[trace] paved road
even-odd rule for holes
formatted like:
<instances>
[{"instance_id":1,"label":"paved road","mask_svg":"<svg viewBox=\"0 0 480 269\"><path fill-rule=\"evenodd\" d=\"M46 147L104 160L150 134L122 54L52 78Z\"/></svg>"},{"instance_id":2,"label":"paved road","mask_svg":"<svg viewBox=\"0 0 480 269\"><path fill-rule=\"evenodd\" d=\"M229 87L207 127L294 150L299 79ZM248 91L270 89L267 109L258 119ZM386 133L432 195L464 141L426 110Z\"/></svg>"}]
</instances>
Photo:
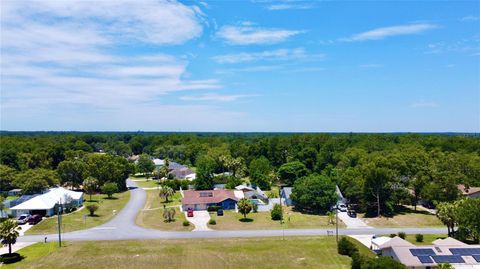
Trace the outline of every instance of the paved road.
<instances>
[{"instance_id":1,"label":"paved road","mask_svg":"<svg viewBox=\"0 0 480 269\"><path fill-rule=\"evenodd\" d=\"M295 236L304 236L327 235L327 231L331 231L335 229L302 229L250 230L228 231L208 231L186 232L169 232L150 229L140 227L135 224L135 219L139 211L143 208L146 198L146 192L141 188L131 189L130 200L124 208L118 213L116 217L107 223L90 229L62 234L62 240L75 241L102 240L127 240L191 238L211 238L246 237ZM369 228L350 228L348 229L339 229L339 235L347 235L370 234L373 232L377 234L390 234L402 231L408 234L414 234L418 233L427 234L443 234L447 233L446 228L377 228L373 229ZM43 242L45 236L41 235L31 235L18 238L17 242ZM47 235L49 241L58 240L58 234ZM127 180L127 186L137 186L133 181Z\"/></svg>"}]
</instances>

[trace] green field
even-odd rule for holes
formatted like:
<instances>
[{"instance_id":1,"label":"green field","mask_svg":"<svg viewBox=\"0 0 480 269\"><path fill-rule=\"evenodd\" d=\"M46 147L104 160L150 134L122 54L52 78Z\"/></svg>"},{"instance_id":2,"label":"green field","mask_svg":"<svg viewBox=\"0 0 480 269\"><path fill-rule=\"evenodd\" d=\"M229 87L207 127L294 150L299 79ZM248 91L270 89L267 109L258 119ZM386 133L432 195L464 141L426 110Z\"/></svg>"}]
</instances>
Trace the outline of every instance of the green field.
<instances>
[{"instance_id":1,"label":"green field","mask_svg":"<svg viewBox=\"0 0 480 269\"><path fill-rule=\"evenodd\" d=\"M221 230L233 230L258 229L305 228L330 228L334 229L335 225L328 224L328 217L323 215L304 214L302 213L293 211L291 207L283 207L284 211L284 221L283 225L278 221L272 221L270 212L265 212L249 213L246 218L251 220L244 222L239 220L244 218L242 214L229 210L224 210L224 216L216 216L216 214L211 214L211 217L216 220L217 225L209 225L210 229ZM346 227L341 221L338 227Z\"/></svg>"},{"instance_id":2,"label":"green field","mask_svg":"<svg viewBox=\"0 0 480 269\"><path fill-rule=\"evenodd\" d=\"M90 196L85 194L84 198L85 200L84 205L93 204L98 204L99 208L95 213L95 216L89 216L89 212L85 207L82 209L72 213L68 214L62 216L62 232L69 232L89 228L103 224L113 218L113 209L118 212L125 206L129 199L130 194L128 191L115 194L113 199L108 199L107 196L102 194L92 195L92 202L90 202ZM45 219L27 231L26 234L48 234L57 232L58 228L57 225L57 217L56 216ZM84 215L88 215L85 220Z\"/></svg>"},{"instance_id":3,"label":"green field","mask_svg":"<svg viewBox=\"0 0 480 269\"><path fill-rule=\"evenodd\" d=\"M18 268L66 268L70 269L81 268L204 268L319 268L327 269L350 268L350 257L338 255L334 237L290 237L284 240L280 238L205 239L154 240L142 241L111 241L89 242L70 242L64 247L48 254L49 250L43 252L47 256L34 260L28 258L17 264ZM33 254L32 247L38 253L42 247L51 248L51 246L39 243L23 249L24 252ZM366 248L360 245L363 251L369 252Z\"/></svg>"},{"instance_id":4,"label":"green field","mask_svg":"<svg viewBox=\"0 0 480 269\"><path fill-rule=\"evenodd\" d=\"M434 215L424 211L418 211L415 213L409 213L399 214L393 217L387 218L388 217L372 218L362 218L365 222L367 224L374 227L442 227L444 226L440 220Z\"/></svg>"},{"instance_id":5,"label":"green field","mask_svg":"<svg viewBox=\"0 0 480 269\"><path fill-rule=\"evenodd\" d=\"M139 186L139 187L144 188L158 188L160 185L157 183L160 181L156 180L149 179L148 181L135 181L133 182Z\"/></svg>"},{"instance_id":6,"label":"green field","mask_svg":"<svg viewBox=\"0 0 480 269\"><path fill-rule=\"evenodd\" d=\"M184 213L179 210L180 201L181 197L179 192L176 192L174 196L169 198L169 202L167 204L164 199L159 197L159 192L155 190L146 191L147 195L147 199L143 209L138 214L136 220L137 225L148 228L159 229L157 230L180 231L189 231L193 230L194 226L192 225L184 227L182 222L186 220ZM175 222L164 222L163 213L163 207L164 205L169 207L174 206L176 210Z\"/></svg>"}]
</instances>

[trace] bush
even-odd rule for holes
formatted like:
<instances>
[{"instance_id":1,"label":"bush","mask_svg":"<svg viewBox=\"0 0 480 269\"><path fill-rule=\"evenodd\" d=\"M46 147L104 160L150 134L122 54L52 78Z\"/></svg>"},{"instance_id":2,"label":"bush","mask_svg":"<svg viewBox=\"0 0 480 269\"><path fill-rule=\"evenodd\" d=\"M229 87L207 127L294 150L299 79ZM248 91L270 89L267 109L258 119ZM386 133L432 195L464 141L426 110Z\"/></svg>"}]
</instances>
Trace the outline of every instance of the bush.
<instances>
[{"instance_id":1,"label":"bush","mask_svg":"<svg viewBox=\"0 0 480 269\"><path fill-rule=\"evenodd\" d=\"M180 190L180 186L183 190L187 190L188 188L189 181L188 180L174 179L170 179L162 182L162 185L167 186L173 189L174 190Z\"/></svg>"},{"instance_id":2,"label":"bush","mask_svg":"<svg viewBox=\"0 0 480 269\"><path fill-rule=\"evenodd\" d=\"M183 226L185 226L185 227L190 225L190 222L186 220L183 221Z\"/></svg>"},{"instance_id":3,"label":"bush","mask_svg":"<svg viewBox=\"0 0 480 269\"><path fill-rule=\"evenodd\" d=\"M90 204L86 206L87 210L90 212L90 216L94 216L95 211L97 211L99 207L98 205L94 204Z\"/></svg>"},{"instance_id":4,"label":"bush","mask_svg":"<svg viewBox=\"0 0 480 269\"><path fill-rule=\"evenodd\" d=\"M253 213L257 213L258 211L258 204L254 203L252 203L252 209Z\"/></svg>"},{"instance_id":5,"label":"bush","mask_svg":"<svg viewBox=\"0 0 480 269\"><path fill-rule=\"evenodd\" d=\"M382 268L395 269L405 269L406 267L402 264L401 263L394 260L390 257L382 256L379 257L367 259L365 263L363 264L361 268L364 269L378 269Z\"/></svg>"},{"instance_id":6,"label":"bush","mask_svg":"<svg viewBox=\"0 0 480 269\"><path fill-rule=\"evenodd\" d=\"M417 242L423 242L424 238L423 234L417 234L415 235L416 241Z\"/></svg>"},{"instance_id":7,"label":"bush","mask_svg":"<svg viewBox=\"0 0 480 269\"><path fill-rule=\"evenodd\" d=\"M359 253L357 252L355 252L352 254L351 269L361 269L365 261L365 257Z\"/></svg>"},{"instance_id":8,"label":"bush","mask_svg":"<svg viewBox=\"0 0 480 269\"><path fill-rule=\"evenodd\" d=\"M108 198L112 198L113 194L119 191L118 185L115 183L112 182L108 182L104 184L101 189L104 194L107 194Z\"/></svg>"},{"instance_id":9,"label":"bush","mask_svg":"<svg viewBox=\"0 0 480 269\"><path fill-rule=\"evenodd\" d=\"M208 223L211 225L216 225L216 221L214 219L210 219Z\"/></svg>"},{"instance_id":10,"label":"bush","mask_svg":"<svg viewBox=\"0 0 480 269\"><path fill-rule=\"evenodd\" d=\"M214 205L216 206L209 206L207 209L208 212L216 212L217 210L223 208L220 206Z\"/></svg>"},{"instance_id":11,"label":"bush","mask_svg":"<svg viewBox=\"0 0 480 269\"><path fill-rule=\"evenodd\" d=\"M404 232L399 232L398 235L400 238L405 239L406 237L406 233Z\"/></svg>"},{"instance_id":12,"label":"bush","mask_svg":"<svg viewBox=\"0 0 480 269\"><path fill-rule=\"evenodd\" d=\"M358 249L355 245L355 244L350 241L345 237L341 237L341 238L338 243L337 247L338 253L342 255L346 255L351 257L354 255L352 254L358 253Z\"/></svg>"},{"instance_id":13,"label":"bush","mask_svg":"<svg viewBox=\"0 0 480 269\"><path fill-rule=\"evenodd\" d=\"M273 207L272 211L271 209L271 219L274 220L281 220L282 216L282 208L280 204L276 204Z\"/></svg>"},{"instance_id":14,"label":"bush","mask_svg":"<svg viewBox=\"0 0 480 269\"><path fill-rule=\"evenodd\" d=\"M397 236L396 234L390 234L390 238L393 238Z\"/></svg>"},{"instance_id":15,"label":"bush","mask_svg":"<svg viewBox=\"0 0 480 269\"><path fill-rule=\"evenodd\" d=\"M20 254L16 253L13 253L9 254L8 253L0 255L0 262L1 262L5 264L9 264L17 262L23 259L23 258Z\"/></svg>"}]
</instances>

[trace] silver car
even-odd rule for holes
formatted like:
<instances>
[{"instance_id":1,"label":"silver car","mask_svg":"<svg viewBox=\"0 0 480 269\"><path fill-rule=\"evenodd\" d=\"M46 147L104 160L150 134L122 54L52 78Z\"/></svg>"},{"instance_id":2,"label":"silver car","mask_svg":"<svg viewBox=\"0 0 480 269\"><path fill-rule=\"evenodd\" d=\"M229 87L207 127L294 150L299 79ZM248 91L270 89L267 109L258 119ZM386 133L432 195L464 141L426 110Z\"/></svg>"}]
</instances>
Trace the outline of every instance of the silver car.
<instances>
[{"instance_id":1,"label":"silver car","mask_svg":"<svg viewBox=\"0 0 480 269\"><path fill-rule=\"evenodd\" d=\"M30 214L23 214L19 216L17 220L17 223L20 224L26 224L31 216Z\"/></svg>"}]
</instances>

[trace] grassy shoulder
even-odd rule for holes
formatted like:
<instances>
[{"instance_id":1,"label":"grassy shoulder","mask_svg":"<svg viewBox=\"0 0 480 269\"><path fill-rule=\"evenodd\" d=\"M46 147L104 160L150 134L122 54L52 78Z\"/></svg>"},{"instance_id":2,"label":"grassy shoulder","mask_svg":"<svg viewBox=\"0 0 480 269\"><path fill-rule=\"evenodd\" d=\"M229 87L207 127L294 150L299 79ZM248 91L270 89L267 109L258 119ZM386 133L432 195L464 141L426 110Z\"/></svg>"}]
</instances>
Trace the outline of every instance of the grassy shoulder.
<instances>
[{"instance_id":1,"label":"grassy shoulder","mask_svg":"<svg viewBox=\"0 0 480 269\"><path fill-rule=\"evenodd\" d=\"M190 231L194 229L193 225L187 226L183 226L183 223L186 219L184 213L179 210L180 201L181 197L179 192L176 192L174 196L170 198L168 203L163 199L159 197L159 192L155 190L146 190L147 196L146 202L143 209L138 213L136 220L136 224L143 227L169 231ZM164 205L170 207L174 206L176 211L175 221L171 222L164 222L163 213Z\"/></svg>"},{"instance_id":2,"label":"grassy shoulder","mask_svg":"<svg viewBox=\"0 0 480 269\"><path fill-rule=\"evenodd\" d=\"M61 248L36 260L27 264L17 264L17 268L66 268L70 269L81 268L157 268L161 267L176 268L272 268L321 268L329 269L338 268L350 268L350 257L338 255L334 237L289 237L287 241L280 238L246 238L155 240L82 242L72 242Z\"/></svg>"},{"instance_id":3,"label":"grassy shoulder","mask_svg":"<svg viewBox=\"0 0 480 269\"><path fill-rule=\"evenodd\" d=\"M243 221L243 215L234 211L228 210L224 210L224 216L216 216L216 214L211 214L211 218L216 220L216 225L209 225L210 228L216 230L233 230L256 229L272 229L291 228L333 228L336 226L328 223L328 217L323 215L304 214L299 212L293 211L291 207L283 207L284 211L284 221L283 225L278 221L272 220L270 212L265 212L249 213L247 216L247 221ZM346 227L341 221L338 227Z\"/></svg>"},{"instance_id":4,"label":"grassy shoulder","mask_svg":"<svg viewBox=\"0 0 480 269\"><path fill-rule=\"evenodd\" d=\"M22 260L16 263L10 264L5 264L1 265L1 269L8 269L13 268L26 267L32 264L37 260L43 257L47 257L50 254L57 250L58 250L58 242L50 242L48 243L36 243L24 248L17 251L23 258Z\"/></svg>"},{"instance_id":5,"label":"grassy shoulder","mask_svg":"<svg viewBox=\"0 0 480 269\"><path fill-rule=\"evenodd\" d=\"M359 214L359 217L362 217L362 219L367 225L375 227L442 227L444 226L440 220L434 215L428 212L424 211L416 211L405 209L405 210L396 215L392 217L386 218L388 217L366 218Z\"/></svg>"},{"instance_id":6,"label":"grassy shoulder","mask_svg":"<svg viewBox=\"0 0 480 269\"><path fill-rule=\"evenodd\" d=\"M130 196L130 192L126 191L125 192L114 194L113 199L108 199L106 195L102 194L92 195L92 201L90 201L90 196L85 194L84 198L85 198L84 206L81 210L68 214L62 215L62 232L68 232L90 228L103 224L113 218L113 210L120 211L126 204L129 200ZM34 226L25 233L27 234L48 234L57 232L57 217L53 216L42 221ZM100 208L95 212L95 216L89 216L89 212L85 207L90 204L97 204ZM84 218L85 214L88 217Z\"/></svg>"}]
</instances>

